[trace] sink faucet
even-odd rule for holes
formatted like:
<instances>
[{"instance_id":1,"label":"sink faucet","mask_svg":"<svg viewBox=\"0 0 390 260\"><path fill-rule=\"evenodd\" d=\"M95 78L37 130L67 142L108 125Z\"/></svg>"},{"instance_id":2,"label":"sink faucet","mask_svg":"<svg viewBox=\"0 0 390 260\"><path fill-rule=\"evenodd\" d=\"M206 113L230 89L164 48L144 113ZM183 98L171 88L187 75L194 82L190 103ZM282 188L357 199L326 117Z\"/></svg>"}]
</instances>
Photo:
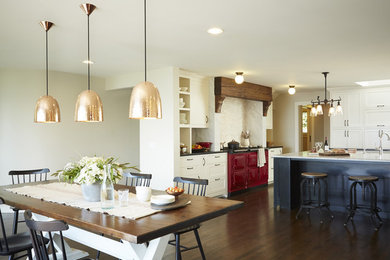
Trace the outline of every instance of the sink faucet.
<instances>
[{"instance_id":1,"label":"sink faucet","mask_svg":"<svg viewBox=\"0 0 390 260\"><path fill-rule=\"evenodd\" d=\"M379 155L382 156L383 154L383 150L382 141L383 135L386 135L387 137L387 141L390 141L390 137L389 134L386 133L382 130L378 130L378 135L380 143L379 146Z\"/></svg>"}]
</instances>

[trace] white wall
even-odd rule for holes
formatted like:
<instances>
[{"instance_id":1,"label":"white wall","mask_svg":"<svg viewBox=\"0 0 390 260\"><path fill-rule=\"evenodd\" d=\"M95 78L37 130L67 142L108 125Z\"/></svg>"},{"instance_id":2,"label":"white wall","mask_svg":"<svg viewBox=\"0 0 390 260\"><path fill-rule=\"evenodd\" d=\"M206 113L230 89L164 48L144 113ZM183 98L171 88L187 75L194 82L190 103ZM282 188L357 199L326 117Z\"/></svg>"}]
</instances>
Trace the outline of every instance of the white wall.
<instances>
[{"instance_id":1,"label":"white wall","mask_svg":"<svg viewBox=\"0 0 390 260\"><path fill-rule=\"evenodd\" d=\"M295 103L310 104L311 100L316 98L318 95L322 99L324 94L322 90L317 91L302 93L297 92L296 94L292 95L285 93L279 95L274 99L273 103L273 137L274 145L283 145L283 153L293 152L295 149L295 131L298 125L295 121L295 113L298 107Z\"/></svg>"},{"instance_id":2,"label":"white wall","mask_svg":"<svg viewBox=\"0 0 390 260\"><path fill-rule=\"evenodd\" d=\"M162 119L150 120L140 120L140 163L142 171L149 173L153 175L151 187L155 189L159 189L163 190L172 185L174 175L179 169L179 156L180 152L178 119L179 117L179 109L178 105L179 95L177 90L179 86L178 78L178 69L171 67L161 69L148 72L148 80L154 83L159 90L162 104Z\"/></svg>"},{"instance_id":3,"label":"white wall","mask_svg":"<svg viewBox=\"0 0 390 260\"><path fill-rule=\"evenodd\" d=\"M0 180L1 185L11 183L7 172L12 169L28 169L48 167L53 172L61 168L68 162L72 160L78 160L80 156L89 155L113 156L119 158L119 162L129 162L133 165L139 165L139 120L128 120L128 112L130 89L121 90L105 91L105 80L98 78L92 78L91 89L97 91L103 101L104 117L104 123L74 123L74 110L78 94L87 88L86 76L59 72L49 72L49 94L56 98L59 103L61 112L61 124L33 124L35 104L39 97L45 94L45 72L41 71L2 69L0 74Z\"/></svg>"},{"instance_id":4,"label":"white wall","mask_svg":"<svg viewBox=\"0 0 390 260\"><path fill-rule=\"evenodd\" d=\"M223 103L219 120L219 125L220 137L222 142L228 142L233 139L241 143L242 141L241 134L243 130L250 130L250 145L265 145L264 141L265 123L263 120L263 103L259 101L255 101L236 98L226 97Z\"/></svg>"}]
</instances>

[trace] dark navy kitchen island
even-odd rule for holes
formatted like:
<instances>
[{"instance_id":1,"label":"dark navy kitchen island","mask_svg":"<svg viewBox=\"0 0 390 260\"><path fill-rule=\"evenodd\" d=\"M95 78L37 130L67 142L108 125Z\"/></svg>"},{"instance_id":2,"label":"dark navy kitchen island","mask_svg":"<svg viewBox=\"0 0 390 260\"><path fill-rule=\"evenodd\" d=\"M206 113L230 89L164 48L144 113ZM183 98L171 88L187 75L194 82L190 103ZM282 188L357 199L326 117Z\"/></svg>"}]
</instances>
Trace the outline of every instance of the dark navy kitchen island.
<instances>
[{"instance_id":1,"label":"dark navy kitchen island","mask_svg":"<svg viewBox=\"0 0 390 260\"><path fill-rule=\"evenodd\" d=\"M350 156L339 156L335 157L325 156L310 156L308 152L302 152L298 153L293 153L274 156L274 168L275 172L274 191L274 205L283 209L293 209L299 207L300 191L300 174L303 172L322 172L328 174L328 182L329 200L331 209L337 211L346 211L346 207L349 203L349 188L351 183L348 179L349 176L366 175L380 177L377 183L378 195L378 205L382 210L381 215L385 218L390 218L390 154L386 154L379 156L378 152L373 152L365 153L359 152Z\"/></svg>"}]
</instances>

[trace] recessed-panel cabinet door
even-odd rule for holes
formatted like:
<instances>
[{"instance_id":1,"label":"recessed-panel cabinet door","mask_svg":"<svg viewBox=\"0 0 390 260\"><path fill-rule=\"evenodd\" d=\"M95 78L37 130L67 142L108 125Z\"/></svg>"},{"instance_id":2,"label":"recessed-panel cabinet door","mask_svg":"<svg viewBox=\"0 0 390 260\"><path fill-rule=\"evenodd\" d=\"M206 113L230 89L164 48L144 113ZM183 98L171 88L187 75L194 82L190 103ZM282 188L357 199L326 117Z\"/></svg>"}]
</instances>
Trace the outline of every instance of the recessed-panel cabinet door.
<instances>
[{"instance_id":1,"label":"recessed-panel cabinet door","mask_svg":"<svg viewBox=\"0 0 390 260\"><path fill-rule=\"evenodd\" d=\"M347 143L348 139L347 138L347 130L343 129L338 129L336 130L331 130L330 145L331 148L347 148L348 144Z\"/></svg>"},{"instance_id":2,"label":"recessed-panel cabinet door","mask_svg":"<svg viewBox=\"0 0 390 260\"><path fill-rule=\"evenodd\" d=\"M235 154L233 158L233 170L238 170L246 168L247 160L247 154L245 153L241 154Z\"/></svg>"},{"instance_id":3,"label":"recessed-panel cabinet door","mask_svg":"<svg viewBox=\"0 0 390 260\"><path fill-rule=\"evenodd\" d=\"M255 153L249 153L248 156L248 167L257 167L257 152L253 152Z\"/></svg>"},{"instance_id":4,"label":"recessed-panel cabinet door","mask_svg":"<svg viewBox=\"0 0 390 260\"><path fill-rule=\"evenodd\" d=\"M246 188L247 174L247 169L243 168L245 169L235 170L234 169L231 173L230 179L231 187L228 188L230 188L229 191L230 192L241 190Z\"/></svg>"},{"instance_id":5,"label":"recessed-panel cabinet door","mask_svg":"<svg viewBox=\"0 0 390 260\"><path fill-rule=\"evenodd\" d=\"M207 78L201 79L203 78L191 78L191 126L195 128L206 128L208 124L208 108L209 102L208 95L209 95L208 91L208 87L209 87Z\"/></svg>"},{"instance_id":6,"label":"recessed-panel cabinet door","mask_svg":"<svg viewBox=\"0 0 390 260\"><path fill-rule=\"evenodd\" d=\"M248 177L247 186L249 187L253 187L259 185L261 181L260 168L256 167L252 167L248 168Z\"/></svg>"}]
</instances>

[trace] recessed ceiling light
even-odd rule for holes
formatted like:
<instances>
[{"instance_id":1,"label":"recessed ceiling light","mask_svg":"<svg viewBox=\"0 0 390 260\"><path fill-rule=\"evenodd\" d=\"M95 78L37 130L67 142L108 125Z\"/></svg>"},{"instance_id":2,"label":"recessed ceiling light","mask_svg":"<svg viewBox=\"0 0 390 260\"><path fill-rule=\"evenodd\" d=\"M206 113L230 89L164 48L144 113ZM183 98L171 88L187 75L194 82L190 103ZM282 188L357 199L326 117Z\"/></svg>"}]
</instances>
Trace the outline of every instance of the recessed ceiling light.
<instances>
[{"instance_id":1,"label":"recessed ceiling light","mask_svg":"<svg viewBox=\"0 0 390 260\"><path fill-rule=\"evenodd\" d=\"M85 60L81 63L88 64L94 64L94 62L90 60Z\"/></svg>"},{"instance_id":2,"label":"recessed ceiling light","mask_svg":"<svg viewBox=\"0 0 390 260\"><path fill-rule=\"evenodd\" d=\"M380 86L386 85L390 85L390 79L385 79L387 80L378 80L368 81L354 82L357 84L363 87Z\"/></svg>"},{"instance_id":3,"label":"recessed ceiling light","mask_svg":"<svg viewBox=\"0 0 390 260\"><path fill-rule=\"evenodd\" d=\"M223 29L216 27L215 27L208 29L207 33L208 32L210 34L217 35L223 33Z\"/></svg>"}]
</instances>

